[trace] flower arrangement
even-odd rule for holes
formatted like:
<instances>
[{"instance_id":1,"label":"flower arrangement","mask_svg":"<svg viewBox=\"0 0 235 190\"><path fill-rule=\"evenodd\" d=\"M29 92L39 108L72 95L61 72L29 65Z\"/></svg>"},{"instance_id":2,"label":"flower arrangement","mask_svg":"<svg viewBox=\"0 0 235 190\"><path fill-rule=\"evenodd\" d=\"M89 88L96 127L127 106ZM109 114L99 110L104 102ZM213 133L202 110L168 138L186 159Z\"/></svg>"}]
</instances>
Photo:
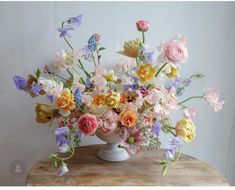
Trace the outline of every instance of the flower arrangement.
<instances>
[{"instance_id":1,"label":"flower arrangement","mask_svg":"<svg viewBox=\"0 0 235 190\"><path fill-rule=\"evenodd\" d=\"M74 50L68 39L71 38L70 34L76 27L80 27L82 20L82 14L68 19L62 22L62 26L58 30L60 37L64 39L70 49L57 54L51 65L44 65L43 71L38 68L34 75L29 74L27 78L19 76L13 76L16 88L29 94L32 98L40 96L45 96L47 103L37 103L35 108L36 116L36 121L43 124L47 123L51 124L56 119L58 126L55 131L55 138L59 153L67 153L68 157L61 157L56 153L51 154L50 158L53 166L58 167L57 174L60 176L68 171L66 160L72 157L76 147L80 145L82 138L86 136L95 135L98 130L105 134L114 134L122 138L119 148L124 148L131 154L137 154L144 146L150 149L159 149L161 143L159 137L161 133L171 134L172 136L166 149L161 164L163 169L161 174L166 175L169 164L177 161L180 155L180 148L184 142L188 143L195 139L196 133L196 128L193 121L197 111L196 107L188 108L185 103L192 99L203 99L216 111L221 110L225 101L219 99L219 91L215 88L206 87L203 94L199 96L192 96L180 102L176 99L183 95L187 87L195 80L204 77L202 74L196 74L184 79L180 77L179 72L181 65L188 60L188 51L186 45L186 39L180 35L166 42L160 44L159 48L152 48L145 43L145 34L149 29L150 23L147 21L140 21L136 22L137 29L141 34L141 39L137 39L125 42L123 46L123 50L118 53L125 57L125 60L118 64L119 71L107 70L101 66L101 52L106 49L100 45L100 35L96 33L92 35L85 46L78 50ZM182 111L183 115L181 120L176 122L172 121L172 115L177 111ZM94 70L90 71L84 67L84 62L93 62L94 66Z\"/></svg>"}]
</instances>

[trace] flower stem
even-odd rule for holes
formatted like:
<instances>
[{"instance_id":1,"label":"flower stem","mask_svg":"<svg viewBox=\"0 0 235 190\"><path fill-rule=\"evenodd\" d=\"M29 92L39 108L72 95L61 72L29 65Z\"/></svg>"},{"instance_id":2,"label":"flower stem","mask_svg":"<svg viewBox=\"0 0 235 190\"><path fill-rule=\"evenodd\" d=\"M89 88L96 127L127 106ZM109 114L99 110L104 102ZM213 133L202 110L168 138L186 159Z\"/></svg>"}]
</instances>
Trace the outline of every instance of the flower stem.
<instances>
[{"instance_id":1,"label":"flower stem","mask_svg":"<svg viewBox=\"0 0 235 190\"><path fill-rule=\"evenodd\" d=\"M142 33L142 39L143 45L145 42L145 36L143 31Z\"/></svg>"},{"instance_id":2,"label":"flower stem","mask_svg":"<svg viewBox=\"0 0 235 190\"><path fill-rule=\"evenodd\" d=\"M194 96L190 97L185 100L178 103L178 105L180 105L192 99L204 98L202 97L204 96Z\"/></svg>"},{"instance_id":3,"label":"flower stem","mask_svg":"<svg viewBox=\"0 0 235 190\"><path fill-rule=\"evenodd\" d=\"M73 76L73 75L69 70L69 68L66 69L66 70L69 74L72 78Z\"/></svg>"},{"instance_id":4,"label":"flower stem","mask_svg":"<svg viewBox=\"0 0 235 190\"><path fill-rule=\"evenodd\" d=\"M167 62L165 63L160 67L155 76L156 77L160 74L163 69L167 64Z\"/></svg>"},{"instance_id":5,"label":"flower stem","mask_svg":"<svg viewBox=\"0 0 235 190\"><path fill-rule=\"evenodd\" d=\"M63 37L63 38L67 44L70 48L72 51L73 49L73 48L71 44L70 44L66 38L67 37ZM64 20L66 21L62 21L62 29L64 25L64 24L69 22L69 20Z\"/></svg>"},{"instance_id":6,"label":"flower stem","mask_svg":"<svg viewBox=\"0 0 235 190\"><path fill-rule=\"evenodd\" d=\"M92 50L91 52L92 58L95 68L97 66L93 52Z\"/></svg>"}]
</instances>

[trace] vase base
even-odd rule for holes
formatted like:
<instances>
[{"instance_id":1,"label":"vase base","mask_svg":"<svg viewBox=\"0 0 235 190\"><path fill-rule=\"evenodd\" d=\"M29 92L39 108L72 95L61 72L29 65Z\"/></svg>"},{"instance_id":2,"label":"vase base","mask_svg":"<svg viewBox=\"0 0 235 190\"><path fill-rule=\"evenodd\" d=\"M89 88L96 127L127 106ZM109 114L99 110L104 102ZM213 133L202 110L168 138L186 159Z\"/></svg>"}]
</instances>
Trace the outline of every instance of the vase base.
<instances>
[{"instance_id":1,"label":"vase base","mask_svg":"<svg viewBox=\"0 0 235 190\"><path fill-rule=\"evenodd\" d=\"M125 149L123 148L117 148L118 144L113 144L107 143L107 144L104 148L100 149L98 153L97 152L97 157L101 159L101 160L113 162L119 162L123 161L128 160L130 156L129 155Z\"/></svg>"}]
</instances>

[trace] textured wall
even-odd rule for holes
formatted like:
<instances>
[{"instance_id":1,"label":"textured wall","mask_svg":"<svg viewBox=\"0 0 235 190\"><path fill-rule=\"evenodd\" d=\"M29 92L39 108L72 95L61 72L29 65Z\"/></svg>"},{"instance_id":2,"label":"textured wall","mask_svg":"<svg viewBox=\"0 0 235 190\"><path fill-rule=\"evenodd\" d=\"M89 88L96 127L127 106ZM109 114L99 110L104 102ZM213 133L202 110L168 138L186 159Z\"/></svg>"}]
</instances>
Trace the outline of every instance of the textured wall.
<instances>
[{"instance_id":1,"label":"textured wall","mask_svg":"<svg viewBox=\"0 0 235 190\"><path fill-rule=\"evenodd\" d=\"M234 67L235 21L235 6L233 2L228 3L184 2L141 2L120 2L116 3L112 2L82 2L64 3L60 2L38 3L8 3L0 2L0 21L1 25L0 34L1 41L0 46L1 63L0 76L0 137L0 185L19 185L24 184L25 176L16 177L9 171L14 160L20 160L24 162L28 172L32 165L56 149L53 134L54 129L39 125L34 120L34 104L39 99L32 100L16 90L11 78L15 74L26 74L34 71L36 67L50 62L55 52L65 48L66 44L59 38L56 30L62 20L80 13L84 15L83 24L74 34L73 43L76 48L83 46L91 34L98 31L102 36L102 44L109 49L105 50L104 60L105 64L111 67L113 57L115 52L125 40L131 39L139 35L135 28L135 21L142 18L151 21L151 27L147 39L150 45L156 46L163 40L169 39L180 32L186 35L189 40L188 46L191 59L182 68L182 77L198 72L204 73L208 77L195 83L189 88L187 95L194 95L200 93L204 85L218 86L227 102L223 111L215 114L209 107L203 104L198 104L200 111L195 120L197 127L197 136L196 140L184 148L184 153L194 156L212 165L229 178L231 184L235 185L234 145L235 134L234 121L235 86L233 82ZM101 142L94 138L85 139L84 144ZM192 100L192 104L197 102Z\"/></svg>"}]
</instances>

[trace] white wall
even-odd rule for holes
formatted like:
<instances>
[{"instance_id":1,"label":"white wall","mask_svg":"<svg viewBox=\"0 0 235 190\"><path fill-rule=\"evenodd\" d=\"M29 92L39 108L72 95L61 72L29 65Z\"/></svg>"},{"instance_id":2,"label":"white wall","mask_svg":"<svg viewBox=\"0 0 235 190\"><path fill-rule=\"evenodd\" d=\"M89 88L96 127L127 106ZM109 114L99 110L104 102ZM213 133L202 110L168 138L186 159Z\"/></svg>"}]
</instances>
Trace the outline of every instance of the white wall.
<instances>
[{"instance_id":1,"label":"white wall","mask_svg":"<svg viewBox=\"0 0 235 190\"><path fill-rule=\"evenodd\" d=\"M215 114L210 108L202 103L198 104L200 111L195 120L197 127L197 137L195 141L184 148L184 152L212 165L228 178L231 184L235 185L235 167L234 162L235 158L234 151L235 146L234 141L235 137L234 118L235 91L234 78L235 63L234 59L235 29L235 3L177 2L153 2L149 3L139 2L109 2L101 3L97 2L49 3L8 3L0 2L0 21L1 25L0 34L0 56L1 60L0 79L0 179L0 185L17 185L24 184L25 176L15 177L8 171L13 160L23 160L27 166L27 170L34 164L41 159L48 156L50 152L55 150L53 129L35 123L34 103L39 100L32 100L16 90L11 77L16 74L25 75L33 71L38 67L50 62L55 52L66 47L65 43L59 38L56 30L59 26L61 20L82 13L84 17L82 27L74 32L73 43L76 48L83 46L91 34L98 31L102 36L102 42L107 49L104 58L106 64L113 64L111 61L117 48L122 42L139 36L135 28L135 21L142 18L151 21L151 28L147 35L147 40L151 45L156 46L163 40L169 39L180 32L186 35L189 41L190 60L182 67L182 76L187 76L199 71L208 77L195 83L188 90L188 96L200 93L204 85L216 86L221 89L222 95L227 101L223 111ZM86 139L85 144L101 142L96 139Z\"/></svg>"}]
</instances>

